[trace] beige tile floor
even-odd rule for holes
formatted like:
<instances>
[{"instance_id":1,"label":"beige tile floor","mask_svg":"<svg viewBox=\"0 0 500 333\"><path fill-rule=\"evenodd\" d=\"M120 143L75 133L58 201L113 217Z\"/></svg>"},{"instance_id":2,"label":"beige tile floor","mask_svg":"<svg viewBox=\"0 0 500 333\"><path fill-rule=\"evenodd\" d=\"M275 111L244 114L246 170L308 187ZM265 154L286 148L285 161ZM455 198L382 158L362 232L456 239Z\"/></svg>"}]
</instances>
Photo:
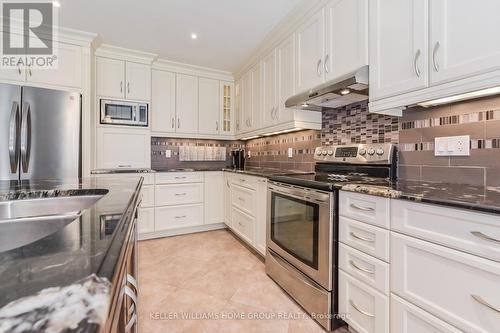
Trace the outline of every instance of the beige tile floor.
<instances>
[{"instance_id":1,"label":"beige tile floor","mask_svg":"<svg viewBox=\"0 0 500 333\"><path fill-rule=\"evenodd\" d=\"M225 230L214 231L139 242L139 333L169 332L210 333L240 332L275 333L324 332L321 328L265 274L265 267L263 262L245 247L229 232ZM344 333L348 331L342 328L334 333ZM293 315L293 319L282 317ZM262 315L265 319L254 319ZM225 318L216 320L217 316ZM239 319L235 316L246 316ZM280 313L282 318L276 318Z\"/></svg>"}]
</instances>

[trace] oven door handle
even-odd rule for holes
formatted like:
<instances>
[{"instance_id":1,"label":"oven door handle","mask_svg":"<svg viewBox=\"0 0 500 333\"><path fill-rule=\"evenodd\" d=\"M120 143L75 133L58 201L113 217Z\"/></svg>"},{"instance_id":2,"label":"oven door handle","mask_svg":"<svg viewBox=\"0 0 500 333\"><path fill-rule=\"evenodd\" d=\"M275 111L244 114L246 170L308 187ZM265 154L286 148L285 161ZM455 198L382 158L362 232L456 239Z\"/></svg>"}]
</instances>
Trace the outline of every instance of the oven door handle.
<instances>
[{"instance_id":1,"label":"oven door handle","mask_svg":"<svg viewBox=\"0 0 500 333\"><path fill-rule=\"evenodd\" d=\"M306 195L299 195L294 193L290 193L287 188L287 190L283 190L277 187L273 186L268 186L268 189L272 192L278 193L287 196L294 198L301 199L305 201L313 201L320 204L329 204L330 199L330 195L326 193L316 193L319 195L324 196L328 196L324 200L316 198L314 198L315 192L309 193ZM292 189L293 191L293 188L289 188Z\"/></svg>"}]
</instances>

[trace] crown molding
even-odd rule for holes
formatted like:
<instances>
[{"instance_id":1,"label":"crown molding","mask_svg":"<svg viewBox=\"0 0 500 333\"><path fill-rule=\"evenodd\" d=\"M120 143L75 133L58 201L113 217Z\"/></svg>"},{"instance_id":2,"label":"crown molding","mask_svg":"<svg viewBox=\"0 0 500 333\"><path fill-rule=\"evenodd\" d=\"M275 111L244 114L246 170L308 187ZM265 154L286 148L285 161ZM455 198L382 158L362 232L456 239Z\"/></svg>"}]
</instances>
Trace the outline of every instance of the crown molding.
<instances>
[{"instance_id":1,"label":"crown molding","mask_svg":"<svg viewBox=\"0 0 500 333\"><path fill-rule=\"evenodd\" d=\"M106 57L128 61L142 63L146 64L151 65L158 56L157 54L141 51L120 47L107 44L102 44L97 47L95 51L95 55L98 56Z\"/></svg>"},{"instance_id":2,"label":"crown molding","mask_svg":"<svg viewBox=\"0 0 500 333\"><path fill-rule=\"evenodd\" d=\"M153 69L169 71L177 73L185 74L217 79L222 80L233 82L234 80L232 73L228 71L219 70L201 66L194 65L162 59L157 59L152 66Z\"/></svg>"},{"instance_id":3,"label":"crown molding","mask_svg":"<svg viewBox=\"0 0 500 333\"><path fill-rule=\"evenodd\" d=\"M284 19L277 24L247 59L237 70L232 73L236 80L242 77L241 76L271 51L297 29L304 19L327 4L329 0L302 0L295 8L291 10Z\"/></svg>"}]
</instances>

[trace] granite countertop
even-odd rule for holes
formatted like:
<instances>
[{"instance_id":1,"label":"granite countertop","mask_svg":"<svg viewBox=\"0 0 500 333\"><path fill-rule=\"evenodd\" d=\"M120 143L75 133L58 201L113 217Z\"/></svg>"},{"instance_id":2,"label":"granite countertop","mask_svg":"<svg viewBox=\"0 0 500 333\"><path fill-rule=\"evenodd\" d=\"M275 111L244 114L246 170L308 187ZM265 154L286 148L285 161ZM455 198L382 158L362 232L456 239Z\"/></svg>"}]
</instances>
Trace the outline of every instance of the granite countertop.
<instances>
[{"instance_id":1,"label":"granite countertop","mask_svg":"<svg viewBox=\"0 0 500 333\"><path fill-rule=\"evenodd\" d=\"M274 168L254 167L247 167L243 169L237 169L229 167L216 167L212 168L208 167L199 168L195 167L193 168L176 168L172 169L167 168L163 169L159 168L154 169L154 172L193 172L216 171L224 171L255 176L265 177L269 177L279 175L297 175L312 174L312 172L309 172L297 170L286 170Z\"/></svg>"},{"instance_id":2,"label":"granite countertop","mask_svg":"<svg viewBox=\"0 0 500 333\"><path fill-rule=\"evenodd\" d=\"M106 319L110 300L111 280L119 264L118 259L127 235L137 201L142 180L139 174L136 179L121 180L92 177L74 180L39 181L20 184L16 182L0 182L0 201L17 199L73 196L91 194L106 194L98 201L75 220L51 235L24 246L0 253L0 332L46 331L51 329L68 332L96 332ZM112 216L114 222L104 225L104 217Z\"/></svg>"}]
</instances>

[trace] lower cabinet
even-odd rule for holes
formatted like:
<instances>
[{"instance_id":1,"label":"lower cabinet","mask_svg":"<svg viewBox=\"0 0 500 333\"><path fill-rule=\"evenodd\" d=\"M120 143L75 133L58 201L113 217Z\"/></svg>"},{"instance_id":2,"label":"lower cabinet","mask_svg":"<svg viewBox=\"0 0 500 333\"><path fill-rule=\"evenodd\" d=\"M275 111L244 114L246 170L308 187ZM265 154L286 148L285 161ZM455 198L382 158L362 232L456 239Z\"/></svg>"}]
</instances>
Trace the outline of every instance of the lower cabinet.
<instances>
[{"instance_id":1,"label":"lower cabinet","mask_svg":"<svg viewBox=\"0 0 500 333\"><path fill-rule=\"evenodd\" d=\"M155 207L155 231L157 231L182 228L195 226L203 224L203 204L196 204L192 205L169 206L161 207Z\"/></svg>"},{"instance_id":2,"label":"lower cabinet","mask_svg":"<svg viewBox=\"0 0 500 333\"><path fill-rule=\"evenodd\" d=\"M241 237L245 241L251 245L253 245L255 241L255 218L242 211L238 207L233 207L232 212L232 223L233 231Z\"/></svg>"},{"instance_id":3,"label":"lower cabinet","mask_svg":"<svg viewBox=\"0 0 500 333\"><path fill-rule=\"evenodd\" d=\"M385 333L389 332L389 297L383 294L363 283L353 278L341 270L339 272L339 313L346 314L346 320L350 327L354 328L359 333Z\"/></svg>"},{"instance_id":4,"label":"lower cabinet","mask_svg":"<svg viewBox=\"0 0 500 333\"><path fill-rule=\"evenodd\" d=\"M204 223L209 224L222 223L224 220L224 176L222 171L217 171L215 172L205 172L204 197L204 207L205 219Z\"/></svg>"},{"instance_id":5,"label":"lower cabinet","mask_svg":"<svg viewBox=\"0 0 500 333\"><path fill-rule=\"evenodd\" d=\"M149 207L147 208L139 208L138 211L138 219L137 223L138 233L140 234L152 232L155 230L155 211L154 207Z\"/></svg>"},{"instance_id":6,"label":"lower cabinet","mask_svg":"<svg viewBox=\"0 0 500 333\"><path fill-rule=\"evenodd\" d=\"M228 172L224 172L223 175L223 189L224 211L224 222L227 226L231 228L232 225L231 222L231 177L232 173Z\"/></svg>"}]
</instances>

